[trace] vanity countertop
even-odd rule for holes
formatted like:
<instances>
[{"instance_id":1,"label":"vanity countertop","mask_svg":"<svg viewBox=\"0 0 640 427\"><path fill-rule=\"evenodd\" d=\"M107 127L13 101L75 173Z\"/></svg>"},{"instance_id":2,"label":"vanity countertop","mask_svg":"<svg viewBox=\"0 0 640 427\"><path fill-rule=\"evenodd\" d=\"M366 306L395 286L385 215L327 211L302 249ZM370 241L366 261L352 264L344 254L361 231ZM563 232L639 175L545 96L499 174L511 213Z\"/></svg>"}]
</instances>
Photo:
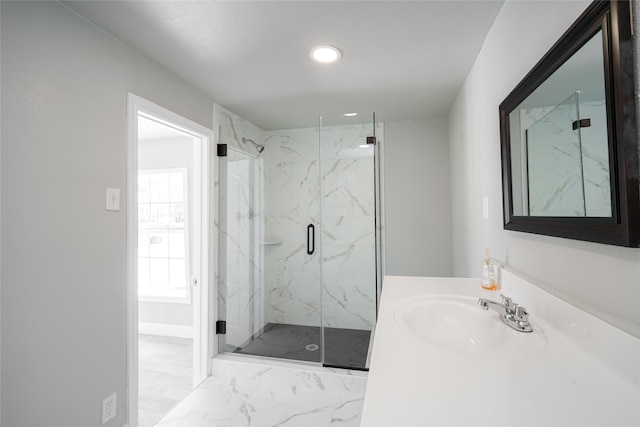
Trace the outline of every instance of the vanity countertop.
<instances>
[{"instance_id":1,"label":"vanity countertop","mask_svg":"<svg viewBox=\"0 0 640 427\"><path fill-rule=\"evenodd\" d=\"M510 273L503 270L503 290L488 291L481 288L478 279L385 276L371 359L361 426L468 426L473 425L504 426L640 426L640 340L572 306ZM516 358L513 353L493 349L479 352L448 350L418 338L398 322L396 309L409 301L435 295L458 295L499 301L501 292L526 308L538 337L543 333L547 342L541 347L536 344L533 351L523 352ZM516 339L536 339L535 335L511 331L522 336ZM497 313L490 310L483 313L499 320Z\"/></svg>"}]
</instances>

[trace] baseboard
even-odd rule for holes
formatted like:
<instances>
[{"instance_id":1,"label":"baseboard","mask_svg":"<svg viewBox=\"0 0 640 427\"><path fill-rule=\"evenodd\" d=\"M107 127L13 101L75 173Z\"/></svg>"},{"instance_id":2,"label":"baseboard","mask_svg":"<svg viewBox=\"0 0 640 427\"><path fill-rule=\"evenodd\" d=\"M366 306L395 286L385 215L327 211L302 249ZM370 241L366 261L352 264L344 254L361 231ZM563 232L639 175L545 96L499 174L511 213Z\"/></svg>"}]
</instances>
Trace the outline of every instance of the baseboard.
<instances>
[{"instance_id":1,"label":"baseboard","mask_svg":"<svg viewBox=\"0 0 640 427\"><path fill-rule=\"evenodd\" d=\"M148 335L167 336L172 337L193 339L193 329L191 326L173 325L168 324L148 323L140 322L138 325L138 334Z\"/></svg>"}]
</instances>

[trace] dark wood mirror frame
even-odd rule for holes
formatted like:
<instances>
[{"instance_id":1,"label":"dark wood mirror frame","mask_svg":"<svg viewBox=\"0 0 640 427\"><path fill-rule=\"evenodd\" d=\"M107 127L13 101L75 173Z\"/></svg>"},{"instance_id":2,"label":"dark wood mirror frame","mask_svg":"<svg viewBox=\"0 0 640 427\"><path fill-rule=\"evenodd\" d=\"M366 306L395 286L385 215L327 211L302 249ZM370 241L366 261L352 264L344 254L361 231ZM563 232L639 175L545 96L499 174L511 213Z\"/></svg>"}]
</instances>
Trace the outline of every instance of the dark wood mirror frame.
<instances>
[{"instance_id":1,"label":"dark wood mirror frame","mask_svg":"<svg viewBox=\"0 0 640 427\"><path fill-rule=\"evenodd\" d=\"M595 0L560 39L505 99L499 107L503 189L504 229L630 247L640 247L640 198L638 129L636 122L636 107L632 34L631 1L601 1ZM515 109L541 84L584 45L598 30L602 30L604 60L609 162L612 202L612 217L601 218L593 217L564 217L514 216L509 113Z\"/></svg>"}]
</instances>

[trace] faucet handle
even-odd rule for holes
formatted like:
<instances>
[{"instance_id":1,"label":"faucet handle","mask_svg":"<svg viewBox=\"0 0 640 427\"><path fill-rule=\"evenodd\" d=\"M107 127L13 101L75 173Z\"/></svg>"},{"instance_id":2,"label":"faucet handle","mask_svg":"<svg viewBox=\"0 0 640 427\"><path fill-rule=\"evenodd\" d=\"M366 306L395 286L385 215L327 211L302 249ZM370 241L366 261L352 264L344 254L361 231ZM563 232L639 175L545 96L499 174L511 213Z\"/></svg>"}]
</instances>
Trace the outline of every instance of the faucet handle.
<instances>
[{"instance_id":1,"label":"faucet handle","mask_svg":"<svg viewBox=\"0 0 640 427\"><path fill-rule=\"evenodd\" d=\"M523 322L527 322L528 320L528 312L527 312L525 307L519 306L518 305L515 309L514 319L517 321Z\"/></svg>"},{"instance_id":2,"label":"faucet handle","mask_svg":"<svg viewBox=\"0 0 640 427\"><path fill-rule=\"evenodd\" d=\"M502 299L502 305L506 307L507 308L511 308L513 304L512 301L512 299L502 294L500 294L500 295Z\"/></svg>"}]
</instances>

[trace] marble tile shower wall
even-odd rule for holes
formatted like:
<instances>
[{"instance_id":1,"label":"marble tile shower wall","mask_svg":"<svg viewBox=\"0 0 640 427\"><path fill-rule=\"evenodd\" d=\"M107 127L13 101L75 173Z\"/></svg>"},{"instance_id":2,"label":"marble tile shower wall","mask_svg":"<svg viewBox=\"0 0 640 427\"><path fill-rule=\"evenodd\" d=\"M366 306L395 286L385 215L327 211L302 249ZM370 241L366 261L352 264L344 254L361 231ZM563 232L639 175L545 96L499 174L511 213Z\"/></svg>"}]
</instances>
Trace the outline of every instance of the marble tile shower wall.
<instances>
[{"instance_id":1,"label":"marble tile shower wall","mask_svg":"<svg viewBox=\"0 0 640 427\"><path fill-rule=\"evenodd\" d=\"M313 223L316 227L316 244L318 248L318 237L320 214L318 129L308 129L276 131L265 132L265 149L263 153L265 174L265 227L267 240L278 243L265 246L267 313L268 322L315 326L319 326L321 318L320 259L318 250L312 255L307 255L307 225Z\"/></svg>"},{"instance_id":2,"label":"marble tile shower wall","mask_svg":"<svg viewBox=\"0 0 640 427\"><path fill-rule=\"evenodd\" d=\"M256 152L252 145L242 143L242 137L249 138L266 147L260 155L263 178L262 209L257 211L263 224L260 270L264 281L264 290L254 287L248 301L266 305L266 315L255 327L262 327L266 322L318 326L322 321L325 326L370 330L375 320L376 290L375 251L375 216L373 148L359 148L372 133L371 125L355 125L326 127L322 129L322 161L320 157L318 128L271 131L263 131L248 121L216 105L215 125L218 130L217 140L239 150L255 156ZM307 253L307 226L310 222L316 226L316 252L310 257ZM249 303L243 310L256 310ZM377 132L382 134L382 125L378 125Z\"/></svg>"},{"instance_id":3,"label":"marble tile shower wall","mask_svg":"<svg viewBox=\"0 0 640 427\"><path fill-rule=\"evenodd\" d=\"M245 152L251 155L255 155L259 154L251 144L242 141L243 137L250 139L262 145L264 131L249 121L223 108L216 105L214 109L214 127L217 131L216 140L220 143L224 143L240 151Z\"/></svg>"}]
</instances>

